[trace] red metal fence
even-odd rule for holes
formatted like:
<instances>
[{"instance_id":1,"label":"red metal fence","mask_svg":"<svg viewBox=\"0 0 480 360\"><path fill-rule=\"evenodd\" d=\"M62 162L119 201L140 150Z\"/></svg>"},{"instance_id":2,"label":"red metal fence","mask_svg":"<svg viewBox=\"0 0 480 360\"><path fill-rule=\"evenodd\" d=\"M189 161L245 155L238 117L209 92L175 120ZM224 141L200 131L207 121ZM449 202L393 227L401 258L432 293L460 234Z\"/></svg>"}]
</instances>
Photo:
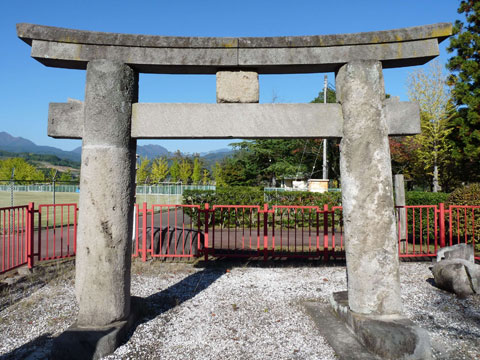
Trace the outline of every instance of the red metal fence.
<instances>
[{"instance_id":1,"label":"red metal fence","mask_svg":"<svg viewBox=\"0 0 480 360\"><path fill-rule=\"evenodd\" d=\"M198 205L155 205L148 210L144 203L142 208L136 205L137 223L134 256L141 256L145 260L149 254L153 257L193 257L203 255L207 260L209 256L220 257L294 258L319 258L325 260L344 257L344 238L342 212L342 207L290 206L272 206L270 209L266 203L263 207L250 205L205 205L203 209ZM480 206L451 206L447 208L442 203L438 205L421 205L396 207L398 230L399 254L400 258L416 258L435 257L439 248L460 243L472 244L475 250L475 258L480 261ZM402 224L400 215L403 211L405 217Z\"/></svg>"},{"instance_id":2,"label":"red metal fence","mask_svg":"<svg viewBox=\"0 0 480 360\"><path fill-rule=\"evenodd\" d=\"M399 257L432 257L436 256L438 248L462 243L471 244L474 248L476 260L480 260L480 206L466 206L452 205L446 208L442 202L438 206L432 205L423 205L396 207L398 227ZM405 218L403 235L402 232L401 216L402 212Z\"/></svg>"},{"instance_id":3,"label":"red metal fence","mask_svg":"<svg viewBox=\"0 0 480 360\"><path fill-rule=\"evenodd\" d=\"M38 261L70 257L75 255L76 247L77 205L73 204L41 205L35 210L34 203L28 205L4 208L0 208L0 274L26 264L31 268L34 264L35 259Z\"/></svg>"},{"instance_id":4,"label":"red metal fence","mask_svg":"<svg viewBox=\"0 0 480 360\"><path fill-rule=\"evenodd\" d=\"M344 233L341 207L291 206L282 206L220 205L206 206L194 205L152 205L149 209L145 203L141 206L135 205L135 223L132 255L145 260L149 257L173 258L210 257L302 258L335 259L344 257ZM74 256L76 252L78 207L74 204L40 205L37 210L32 203L27 206L0 208L0 274L26 264L32 268L35 260L39 261L64 258ZM439 248L460 243L472 244L475 250L475 259L480 260L480 206L450 206L446 209L444 204L397 207L399 257L404 258L416 258L435 257Z\"/></svg>"},{"instance_id":5,"label":"red metal fence","mask_svg":"<svg viewBox=\"0 0 480 360\"><path fill-rule=\"evenodd\" d=\"M193 257L203 255L207 260L209 256L220 257L243 257L276 258L292 257L307 258L321 258L325 259L344 257L343 228L340 207L329 208L327 204L322 208L311 206L274 206L269 210L267 203L263 207L251 205L215 205L211 207L206 203L203 209L198 205L154 205L148 209L144 203L143 206L136 205L136 223L133 256L141 256L145 261L148 255L155 257Z\"/></svg>"}]
</instances>

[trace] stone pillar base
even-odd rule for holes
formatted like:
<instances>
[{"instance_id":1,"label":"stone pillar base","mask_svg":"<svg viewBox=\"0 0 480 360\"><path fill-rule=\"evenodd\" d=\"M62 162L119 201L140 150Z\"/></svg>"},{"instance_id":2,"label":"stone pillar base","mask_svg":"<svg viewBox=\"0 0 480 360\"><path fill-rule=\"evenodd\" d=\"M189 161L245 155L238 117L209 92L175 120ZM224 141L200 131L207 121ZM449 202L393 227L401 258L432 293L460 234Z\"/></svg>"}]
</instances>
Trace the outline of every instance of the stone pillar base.
<instances>
[{"instance_id":1,"label":"stone pillar base","mask_svg":"<svg viewBox=\"0 0 480 360\"><path fill-rule=\"evenodd\" d=\"M51 355L51 359L69 360L100 359L114 352L119 345L124 341L128 333L137 322L139 318L138 311L134 308L135 300L132 296L132 307L128 320L116 322L107 326L95 327L79 327L76 323L70 327L64 332L54 339Z\"/></svg>"},{"instance_id":2,"label":"stone pillar base","mask_svg":"<svg viewBox=\"0 0 480 360\"><path fill-rule=\"evenodd\" d=\"M374 354L386 359L407 359L411 360L432 358L430 341L428 333L423 329L416 325L406 317L399 315L365 315L352 312L349 308L347 291L332 293L330 301L335 313L353 333L359 342Z\"/></svg>"}]
</instances>

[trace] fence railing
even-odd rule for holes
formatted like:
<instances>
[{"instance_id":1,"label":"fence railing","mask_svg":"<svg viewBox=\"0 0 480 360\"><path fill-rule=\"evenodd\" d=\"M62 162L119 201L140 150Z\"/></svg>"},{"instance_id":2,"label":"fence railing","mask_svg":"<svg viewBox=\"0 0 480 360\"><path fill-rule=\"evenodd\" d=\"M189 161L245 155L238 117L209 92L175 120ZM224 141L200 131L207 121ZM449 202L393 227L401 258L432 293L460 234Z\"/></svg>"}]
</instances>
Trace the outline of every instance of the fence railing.
<instances>
[{"instance_id":1,"label":"fence railing","mask_svg":"<svg viewBox=\"0 0 480 360\"><path fill-rule=\"evenodd\" d=\"M206 205L202 208L198 205L155 205L150 208L144 203L142 207L136 205L136 223L133 255L146 260L148 254L153 257L193 257L203 255L207 260L209 256L220 257L238 257L289 258L293 257L310 258L321 258L325 259L344 257L343 229L340 207L292 206L273 206L270 210L266 203L263 207L252 205Z\"/></svg>"},{"instance_id":2,"label":"fence railing","mask_svg":"<svg viewBox=\"0 0 480 360\"><path fill-rule=\"evenodd\" d=\"M137 204L137 224L134 256L141 256L145 260L148 254L155 257L193 257L198 255L221 257L260 257L266 258L286 257L320 258L324 260L344 257L344 237L342 211L342 206L330 207L326 205L322 208L314 206L272 206L270 209L266 203L263 207L251 205L206 205L202 208L197 205L156 205L148 209L145 203L141 209ZM396 207L398 232L399 258L423 258L436 256L439 248L460 243L472 244L476 260L480 260L480 206L450 206L446 209L443 203L436 205L421 205ZM404 212L403 223L401 216Z\"/></svg>"},{"instance_id":3,"label":"fence railing","mask_svg":"<svg viewBox=\"0 0 480 360\"><path fill-rule=\"evenodd\" d=\"M171 258L178 257L187 258L204 256L207 261L209 256L218 257L298 258L316 258L326 260L344 257L344 238L342 206L288 206L222 205L153 205L149 207L144 203L135 205L135 223L132 256L141 257L144 261L149 257ZM28 205L4 208L0 208L0 274L26 264L30 267L37 261L65 258L75 256L77 240L77 217L78 209L76 204L56 204L40 205L37 210L32 202ZM439 248L460 243L473 244L475 259L480 261L480 206L450 206L446 209L444 204L396 207L398 232L399 258L423 258L436 256Z\"/></svg>"},{"instance_id":4,"label":"fence railing","mask_svg":"<svg viewBox=\"0 0 480 360\"><path fill-rule=\"evenodd\" d=\"M52 184L33 184L21 185L15 184L17 185L0 185L0 191L4 191L25 192L51 192L55 189L56 192L67 192L72 193L79 192L79 185L70 185L56 184L55 186Z\"/></svg>"},{"instance_id":5,"label":"fence railing","mask_svg":"<svg viewBox=\"0 0 480 360\"><path fill-rule=\"evenodd\" d=\"M433 257L437 255L437 250L442 247L463 243L470 244L474 247L475 259L480 260L480 206L468 206L452 205L447 208L441 202L438 206L434 205L423 205L396 207L398 228L399 253L400 257ZM402 225L400 219L403 211L405 220Z\"/></svg>"},{"instance_id":6,"label":"fence railing","mask_svg":"<svg viewBox=\"0 0 480 360\"><path fill-rule=\"evenodd\" d=\"M39 261L64 258L74 256L76 252L77 220L78 209L76 204L40 205L37 210L32 202L28 205L4 208L0 208L0 274L26 264L30 268L34 266L35 260Z\"/></svg>"}]
</instances>

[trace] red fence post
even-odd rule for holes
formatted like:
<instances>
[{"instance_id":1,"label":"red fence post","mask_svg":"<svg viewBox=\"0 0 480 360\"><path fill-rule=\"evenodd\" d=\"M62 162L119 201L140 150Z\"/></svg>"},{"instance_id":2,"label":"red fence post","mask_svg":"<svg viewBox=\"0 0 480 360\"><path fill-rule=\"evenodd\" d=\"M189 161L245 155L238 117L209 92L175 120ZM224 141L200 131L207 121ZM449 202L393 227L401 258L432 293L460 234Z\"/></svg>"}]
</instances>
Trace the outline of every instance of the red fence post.
<instances>
[{"instance_id":1,"label":"red fence post","mask_svg":"<svg viewBox=\"0 0 480 360\"><path fill-rule=\"evenodd\" d=\"M208 249L209 243L209 204L207 203L205 203L205 228L204 247L204 258L205 262L208 261L208 253L209 247Z\"/></svg>"},{"instance_id":2,"label":"red fence post","mask_svg":"<svg viewBox=\"0 0 480 360\"><path fill-rule=\"evenodd\" d=\"M31 202L28 204L27 215L27 247L27 261L28 267L29 269L33 268L34 264L34 208L34 204L35 203Z\"/></svg>"},{"instance_id":3,"label":"red fence post","mask_svg":"<svg viewBox=\"0 0 480 360\"><path fill-rule=\"evenodd\" d=\"M267 261L268 255L268 204L264 204L264 211L263 209L264 215L264 261Z\"/></svg>"},{"instance_id":4,"label":"red fence post","mask_svg":"<svg viewBox=\"0 0 480 360\"><path fill-rule=\"evenodd\" d=\"M324 260L325 262L329 260L328 251L329 246L328 241L328 222L329 206L328 204L324 204L323 211L324 219L323 223L324 231ZM335 249L332 250L335 251Z\"/></svg>"},{"instance_id":5,"label":"red fence post","mask_svg":"<svg viewBox=\"0 0 480 360\"><path fill-rule=\"evenodd\" d=\"M75 203L74 214L74 253L76 256L77 242L77 231L78 213L78 207Z\"/></svg>"},{"instance_id":6,"label":"red fence post","mask_svg":"<svg viewBox=\"0 0 480 360\"><path fill-rule=\"evenodd\" d=\"M440 225L439 223L440 239L440 247L442 248L446 246L445 243L445 208L444 203L440 203L439 206L439 219Z\"/></svg>"},{"instance_id":7,"label":"red fence post","mask_svg":"<svg viewBox=\"0 0 480 360\"><path fill-rule=\"evenodd\" d=\"M147 203L145 202L143 203L142 212L142 261L144 262L146 261L147 249L146 250L147 244L147 238L146 240L147 234Z\"/></svg>"}]
</instances>

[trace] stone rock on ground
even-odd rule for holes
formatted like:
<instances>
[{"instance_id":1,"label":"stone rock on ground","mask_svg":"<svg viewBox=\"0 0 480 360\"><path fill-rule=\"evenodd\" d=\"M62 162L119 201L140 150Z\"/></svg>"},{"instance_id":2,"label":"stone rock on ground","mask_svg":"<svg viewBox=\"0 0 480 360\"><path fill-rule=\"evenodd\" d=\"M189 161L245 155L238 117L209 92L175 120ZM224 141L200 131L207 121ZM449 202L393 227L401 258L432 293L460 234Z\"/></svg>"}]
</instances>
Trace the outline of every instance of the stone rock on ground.
<instances>
[{"instance_id":1,"label":"stone rock on ground","mask_svg":"<svg viewBox=\"0 0 480 360\"><path fill-rule=\"evenodd\" d=\"M432 271L436 285L440 288L450 292L454 293L460 297L465 297L471 295L480 293L480 266L465 259L450 259L448 260L443 260L437 263L432 267Z\"/></svg>"},{"instance_id":2,"label":"stone rock on ground","mask_svg":"<svg viewBox=\"0 0 480 360\"><path fill-rule=\"evenodd\" d=\"M474 263L474 250L472 245L468 244L458 244L451 246L440 249L437 253L437 262L444 260L460 258L458 259L464 259L473 263Z\"/></svg>"}]
</instances>

